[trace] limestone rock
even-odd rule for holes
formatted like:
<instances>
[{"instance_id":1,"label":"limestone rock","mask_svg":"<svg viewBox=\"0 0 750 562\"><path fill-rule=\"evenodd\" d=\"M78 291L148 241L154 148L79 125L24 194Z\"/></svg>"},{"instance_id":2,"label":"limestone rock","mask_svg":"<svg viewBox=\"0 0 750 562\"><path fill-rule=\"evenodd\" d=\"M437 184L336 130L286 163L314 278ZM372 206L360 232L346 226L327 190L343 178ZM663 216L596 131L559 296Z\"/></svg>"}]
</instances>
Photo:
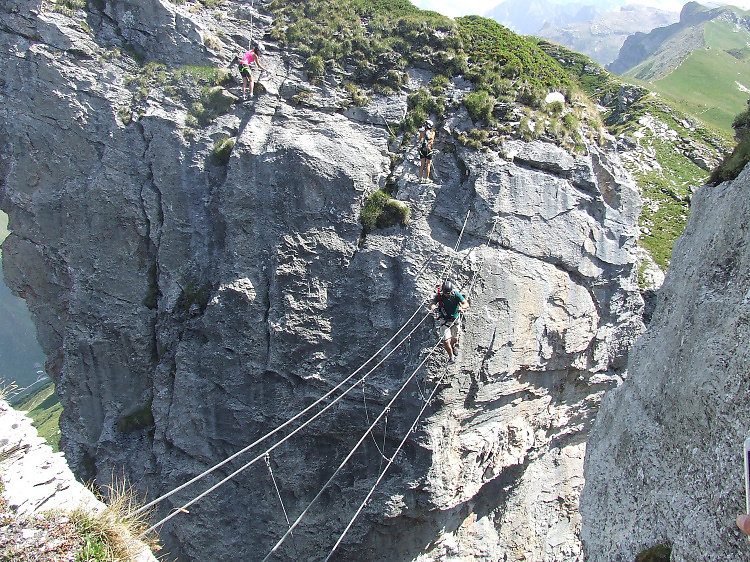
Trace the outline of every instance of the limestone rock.
<instances>
[{"instance_id":1,"label":"limestone rock","mask_svg":"<svg viewBox=\"0 0 750 562\"><path fill-rule=\"evenodd\" d=\"M189 63L201 49L193 32L206 25L242 28L231 11L215 22L166 2L108 3L88 45L103 62L23 39L0 25L3 88L0 100L0 202L9 215L12 233L2 247L6 281L29 301L63 401L63 449L77 474L107 483L110 474L125 472L149 498L171 490L294 416L363 364L424 304L446 272L471 301L458 359L397 462L340 548L338 559L405 560L472 552L477 559L495 560L505 551L516 557L566 561L580 556L578 502L583 447L603 393L621 381L629 347L643 329L635 255L640 199L616 154L593 146L582 156L545 143L508 142L502 151L476 152L462 147L454 135L472 124L465 109L454 110L436 141L435 183L419 184L416 139L410 139L403 161L392 150L387 123L405 112L404 94L374 99L367 106L347 111L350 96L334 81L310 85L298 60L268 42L264 56L266 94L214 118L199 129L185 129L189 105L154 88L142 99L132 83L140 68L108 51L116 36L106 14L122 19L126 10L151 15L127 30L149 61L165 53L158 39L167 32L170 45L189 44L175 65ZM429 318L400 349L345 400L270 455L269 462L288 513L300 513L408 376L427 363L318 505L283 546L282 557L308 559L326 554L377 477L385 455L392 454L446 368ZM286 525L268 469L260 462L170 521L161 531L168 551L182 560L256 559L268 553ZM364 234L358 216L371 192L387 186L411 209L410 223ZM159 506L158 517L196 496L202 487L178 493ZM227 136L236 142L222 164L209 158L216 141ZM26 25L71 34L57 19L28 17ZM242 48L228 33L225 56ZM229 472L248 460L242 457L221 470ZM2 5L0 19L15 17ZM468 214L461 244L453 250Z\"/></svg>"},{"instance_id":2,"label":"limestone rock","mask_svg":"<svg viewBox=\"0 0 750 562\"><path fill-rule=\"evenodd\" d=\"M584 491L581 498L582 534L587 561L633 560L638 553L658 544L672 545L671 561L716 560L746 560L748 543L734 525L735 516L745 511L742 450L744 438L750 436L749 423L750 398L747 387L750 359L746 345L750 315L750 239L746 225L750 205L747 194L750 183L750 167L733 182L701 188L692 199L691 214L685 233L674 246L671 265L659 294L653 321L630 355L627 381L606 396L587 446Z\"/></svg>"}]
</instances>

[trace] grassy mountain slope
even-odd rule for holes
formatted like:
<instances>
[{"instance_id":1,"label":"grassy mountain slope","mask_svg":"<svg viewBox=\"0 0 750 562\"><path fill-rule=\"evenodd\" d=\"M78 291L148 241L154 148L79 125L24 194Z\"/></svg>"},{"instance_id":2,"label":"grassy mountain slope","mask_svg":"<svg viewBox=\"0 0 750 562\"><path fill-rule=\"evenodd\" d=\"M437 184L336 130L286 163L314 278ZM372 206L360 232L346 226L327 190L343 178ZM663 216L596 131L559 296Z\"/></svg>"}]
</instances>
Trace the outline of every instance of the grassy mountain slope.
<instances>
[{"instance_id":1,"label":"grassy mountain slope","mask_svg":"<svg viewBox=\"0 0 750 562\"><path fill-rule=\"evenodd\" d=\"M59 420L62 408L55 390L55 385L51 381L28 395L21 396L12 403L15 409L28 412L27 416L33 420L33 424L37 429L40 437L44 437L55 452L59 451L60 432L59 425Z\"/></svg>"},{"instance_id":2,"label":"grassy mountain slope","mask_svg":"<svg viewBox=\"0 0 750 562\"><path fill-rule=\"evenodd\" d=\"M735 115L743 111L750 91L750 13L735 9L724 8L703 12L712 14L712 18L690 27L686 25L668 39L649 57L623 74L626 78L644 80L677 108L700 119L706 124L719 130L730 139L732 135L731 124ZM684 49L687 53L677 53L675 49ZM687 49L685 43L691 43Z\"/></svg>"},{"instance_id":3,"label":"grassy mountain slope","mask_svg":"<svg viewBox=\"0 0 750 562\"><path fill-rule=\"evenodd\" d=\"M14 380L21 387L27 386L36 380L37 376L36 371L43 367L45 357L36 339L36 330L24 301L13 295L4 282L2 268L0 263L0 384L7 384ZM8 216L0 211L0 243L8 236Z\"/></svg>"}]
</instances>

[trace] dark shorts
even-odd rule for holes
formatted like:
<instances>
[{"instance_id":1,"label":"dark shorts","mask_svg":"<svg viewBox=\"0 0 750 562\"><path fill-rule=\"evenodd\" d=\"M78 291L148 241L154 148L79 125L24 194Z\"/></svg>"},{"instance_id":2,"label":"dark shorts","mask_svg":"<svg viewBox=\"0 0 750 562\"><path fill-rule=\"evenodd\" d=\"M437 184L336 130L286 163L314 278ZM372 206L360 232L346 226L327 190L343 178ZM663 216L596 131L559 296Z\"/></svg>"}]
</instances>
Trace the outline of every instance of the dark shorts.
<instances>
[{"instance_id":1,"label":"dark shorts","mask_svg":"<svg viewBox=\"0 0 750 562\"><path fill-rule=\"evenodd\" d=\"M242 77L245 77L249 79L252 79L252 75L249 68L246 66L240 66L240 73Z\"/></svg>"},{"instance_id":2,"label":"dark shorts","mask_svg":"<svg viewBox=\"0 0 750 562\"><path fill-rule=\"evenodd\" d=\"M431 160L433 156L433 152L431 151L421 151L420 149L420 154L421 158L429 160Z\"/></svg>"}]
</instances>

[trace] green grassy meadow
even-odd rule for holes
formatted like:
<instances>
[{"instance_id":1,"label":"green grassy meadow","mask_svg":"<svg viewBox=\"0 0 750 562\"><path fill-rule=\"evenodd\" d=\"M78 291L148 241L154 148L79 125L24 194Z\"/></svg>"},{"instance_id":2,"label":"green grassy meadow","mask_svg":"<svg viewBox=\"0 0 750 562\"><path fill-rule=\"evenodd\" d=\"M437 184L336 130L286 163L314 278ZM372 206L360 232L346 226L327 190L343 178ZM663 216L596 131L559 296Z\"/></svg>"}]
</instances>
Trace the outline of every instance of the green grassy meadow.
<instances>
[{"instance_id":1,"label":"green grassy meadow","mask_svg":"<svg viewBox=\"0 0 750 562\"><path fill-rule=\"evenodd\" d=\"M59 419L62 409L53 382L48 383L28 396L21 397L14 405L15 409L28 412L28 416L33 420L33 424L37 429L40 436L46 439L55 452L59 451L59 442L60 438Z\"/></svg>"},{"instance_id":2,"label":"green grassy meadow","mask_svg":"<svg viewBox=\"0 0 750 562\"><path fill-rule=\"evenodd\" d=\"M742 87L750 89L750 33L746 30L738 30L730 24L716 21L706 23L705 32L706 47L692 52L682 64L669 75L651 83L651 87L658 92L676 108L699 119L729 138L733 136L732 122L735 116L746 109L750 92L743 91Z\"/></svg>"}]
</instances>

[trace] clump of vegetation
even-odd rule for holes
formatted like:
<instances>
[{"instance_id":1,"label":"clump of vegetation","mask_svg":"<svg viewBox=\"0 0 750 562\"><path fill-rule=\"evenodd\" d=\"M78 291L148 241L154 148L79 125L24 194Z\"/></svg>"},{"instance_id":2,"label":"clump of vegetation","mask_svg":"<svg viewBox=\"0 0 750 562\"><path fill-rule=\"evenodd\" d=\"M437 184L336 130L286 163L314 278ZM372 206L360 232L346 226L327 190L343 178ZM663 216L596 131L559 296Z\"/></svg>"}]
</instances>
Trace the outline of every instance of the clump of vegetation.
<instances>
[{"instance_id":1,"label":"clump of vegetation","mask_svg":"<svg viewBox=\"0 0 750 562\"><path fill-rule=\"evenodd\" d=\"M360 214L360 220L363 226L364 233L370 232L376 228L385 228L399 224L402 226L408 226L410 215L410 209L406 204L390 197L385 191L376 190L368 199Z\"/></svg>"},{"instance_id":2,"label":"clump of vegetation","mask_svg":"<svg viewBox=\"0 0 750 562\"><path fill-rule=\"evenodd\" d=\"M671 547L665 544L659 544L637 555L636 562L669 562L671 557Z\"/></svg>"},{"instance_id":3,"label":"clump of vegetation","mask_svg":"<svg viewBox=\"0 0 750 562\"><path fill-rule=\"evenodd\" d=\"M86 7L86 0L50 0L48 3L52 5L51 9L56 12L62 13L70 17L74 15L77 10L84 10Z\"/></svg>"},{"instance_id":4,"label":"clump of vegetation","mask_svg":"<svg viewBox=\"0 0 750 562\"><path fill-rule=\"evenodd\" d=\"M235 139L224 136L215 142L213 149L210 155L210 158L213 163L218 166L225 166L229 161L230 156L235 144Z\"/></svg>"},{"instance_id":5,"label":"clump of vegetation","mask_svg":"<svg viewBox=\"0 0 750 562\"><path fill-rule=\"evenodd\" d=\"M474 122L484 121L488 124L492 124L494 120L493 117L493 111L497 100L486 91L481 90L465 95L463 102Z\"/></svg>"},{"instance_id":6,"label":"clump of vegetation","mask_svg":"<svg viewBox=\"0 0 750 562\"><path fill-rule=\"evenodd\" d=\"M713 170L709 178L708 183L716 185L725 181L731 181L737 178L742 171L750 161L750 107L746 111L738 115L733 122L733 127L735 130L739 141L732 153L725 158L718 167Z\"/></svg>"},{"instance_id":7,"label":"clump of vegetation","mask_svg":"<svg viewBox=\"0 0 750 562\"><path fill-rule=\"evenodd\" d=\"M360 87L352 83L348 83L345 85L345 89L349 94L351 96L352 102L355 106L361 107L369 103L370 99L361 89Z\"/></svg>"},{"instance_id":8,"label":"clump of vegetation","mask_svg":"<svg viewBox=\"0 0 750 562\"><path fill-rule=\"evenodd\" d=\"M116 425L117 429L122 433L132 433L140 430L149 428L154 425L154 420L152 412L152 400L149 400L145 405L129 413L122 416L117 420Z\"/></svg>"},{"instance_id":9,"label":"clump of vegetation","mask_svg":"<svg viewBox=\"0 0 750 562\"><path fill-rule=\"evenodd\" d=\"M134 560L145 545L153 550L158 550L156 537L145 535L149 525L149 511L134 515L139 506L136 495L132 488L121 482L117 482L105 489L107 506L102 512L96 512L86 508L78 508L70 513L70 519L83 543L82 548L76 559L89 562L93 561Z\"/></svg>"}]
</instances>

